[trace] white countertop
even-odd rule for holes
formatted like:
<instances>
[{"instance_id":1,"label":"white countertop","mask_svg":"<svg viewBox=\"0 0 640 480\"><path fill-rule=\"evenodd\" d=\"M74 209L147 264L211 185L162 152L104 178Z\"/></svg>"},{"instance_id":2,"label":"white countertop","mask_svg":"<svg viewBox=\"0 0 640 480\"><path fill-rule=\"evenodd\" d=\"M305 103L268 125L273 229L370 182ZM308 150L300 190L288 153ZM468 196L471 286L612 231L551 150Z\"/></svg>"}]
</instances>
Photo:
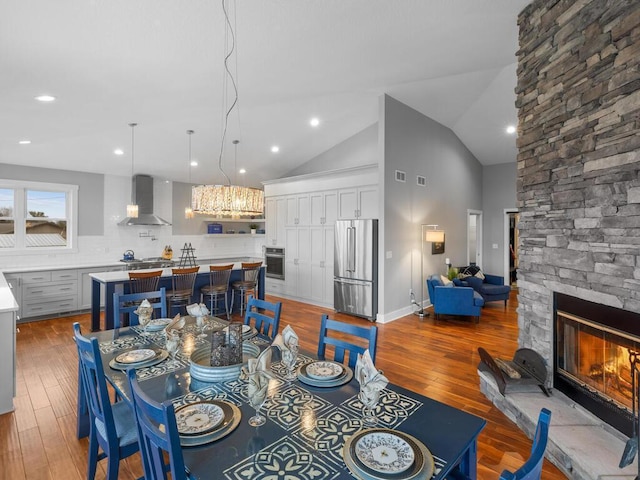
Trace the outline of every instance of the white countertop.
<instances>
[{"instance_id":1,"label":"white countertop","mask_svg":"<svg viewBox=\"0 0 640 480\"><path fill-rule=\"evenodd\" d=\"M129 281L129 271L115 271L113 272L98 272L89 274L90 277L102 283ZM209 273L209 265L225 265L232 262L226 261L222 261L219 263L213 263L204 265L200 265L199 273ZM170 277L172 274L172 268L163 268L161 277ZM242 262L234 262L233 270L240 270L242 267ZM264 260L260 258L250 258L243 262L261 262ZM150 268L152 269L135 270L135 272L154 271L160 270L157 268Z\"/></svg>"},{"instance_id":2,"label":"white countertop","mask_svg":"<svg viewBox=\"0 0 640 480\"><path fill-rule=\"evenodd\" d=\"M13 295L12 290L3 275L0 272L0 313L4 312L13 311L17 311L19 308L18 304L17 304Z\"/></svg>"}]
</instances>

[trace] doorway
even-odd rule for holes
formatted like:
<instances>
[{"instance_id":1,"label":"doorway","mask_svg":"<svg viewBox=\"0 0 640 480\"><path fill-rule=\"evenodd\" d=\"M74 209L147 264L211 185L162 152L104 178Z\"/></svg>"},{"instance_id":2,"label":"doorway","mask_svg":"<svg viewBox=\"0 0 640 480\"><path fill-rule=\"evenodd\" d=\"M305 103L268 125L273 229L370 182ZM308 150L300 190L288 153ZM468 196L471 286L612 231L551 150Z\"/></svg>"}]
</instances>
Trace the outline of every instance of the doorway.
<instances>
[{"instance_id":1,"label":"doorway","mask_svg":"<svg viewBox=\"0 0 640 480\"><path fill-rule=\"evenodd\" d=\"M468 210L467 221L467 265L475 264L482 269L482 211L476 210Z\"/></svg>"},{"instance_id":2,"label":"doorway","mask_svg":"<svg viewBox=\"0 0 640 480\"><path fill-rule=\"evenodd\" d=\"M513 288L517 287L518 253L519 233L518 228L519 214L517 210L513 209L505 209L504 226L505 226L504 273L505 284L509 285Z\"/></svg>"}]
</instances>

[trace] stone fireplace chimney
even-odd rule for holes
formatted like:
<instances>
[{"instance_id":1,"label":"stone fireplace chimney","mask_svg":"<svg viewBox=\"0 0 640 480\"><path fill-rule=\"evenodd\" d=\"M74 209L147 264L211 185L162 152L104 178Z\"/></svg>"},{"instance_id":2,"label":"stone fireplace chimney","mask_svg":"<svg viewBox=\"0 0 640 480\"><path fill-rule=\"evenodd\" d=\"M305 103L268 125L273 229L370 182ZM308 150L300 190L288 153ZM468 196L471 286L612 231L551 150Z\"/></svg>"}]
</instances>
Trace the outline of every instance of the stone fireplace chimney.
<instances>
[{"instance_id":1,"label":"stone fireplace chimney","mask_svg":"<svg viewBox=\"0 0 640 480\"><path fill-rule=\"evenodd\" d=\"M520 215L519 230L519 345L538 351L549 364L553 365L553 296L555 292L634 312L640 311L640 2L567 1L541 0L532 2L520 15L517 98L519 123L517 192Z\"/></svg>"}]
</instances>

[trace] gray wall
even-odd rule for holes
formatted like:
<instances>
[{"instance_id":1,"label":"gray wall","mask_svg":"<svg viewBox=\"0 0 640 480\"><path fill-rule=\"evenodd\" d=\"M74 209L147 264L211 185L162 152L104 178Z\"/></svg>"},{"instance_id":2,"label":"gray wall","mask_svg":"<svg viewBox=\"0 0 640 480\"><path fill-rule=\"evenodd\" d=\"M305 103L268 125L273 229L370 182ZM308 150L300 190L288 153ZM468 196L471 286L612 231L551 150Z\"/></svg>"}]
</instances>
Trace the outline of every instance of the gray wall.
<instances>
[{"instance_id":1,"label":"gray wall","mask_svg":"<svg viewBox=\"0 0 640 480\"><path fill-rule=\"evenodd\" d=\"M335 170L359 166L369 165L375 163L378 155L378 125L375 123L351 137L287 173L282 177L287 177L305 174Z\"/></svg>"},{"instance_id":2,"label":"gray wall","mask_svg":"<svg viewBox=\"0 0 640 480\"><path fill-rule=\"evenodd\" d=\"M424 267L424 278L432 273L445 273L445 258L450 258L454 266L466 262L466 221L467 209L482 209L482 166L450 129L386 95L381 99L382 123L381 127L384 155L383 178L380 183L384 186L384 237L381 245L384 250L381 260L385 263L381 269L384 297L380 302L381 312L389 313L409 305L409 288L413 289L419 302L424 279L420 279L421 251L420 224L438 224L440 229L445 230L445 254L431 255L431 244L425 244ZM406 171L406 184L395 181L395 169ZM427 187L416 186L416 174L427 177Z\"/></svg>"},{"instance_id":3,"label":"gray wall","mask_svg":"<svg viewBox=\"0 0 640 480\"><path fill-rule=\"evenodd\" d=\"M67 184L72 185L78 185L78 235L104 235L104 175L72 171L21 166L9 164L0 164L0 178L14 180Z\"/></svg>"},{"instance_id":4,"label":"gray wall","mask_svg":"<svg viewBox=\"0 0 640 480\"><path fill-rule=\"evenodd\" d=\"M483 166L483 172L483 270L487 273L504 276L504 261L505 249L509 246L504 244L504 226L505 218L504 209L516 209L517 205L516 190L516 182L517 168L516 163ZM493 244L497 244L499 249L493 249Z\"/></svg>"}]
</instances>

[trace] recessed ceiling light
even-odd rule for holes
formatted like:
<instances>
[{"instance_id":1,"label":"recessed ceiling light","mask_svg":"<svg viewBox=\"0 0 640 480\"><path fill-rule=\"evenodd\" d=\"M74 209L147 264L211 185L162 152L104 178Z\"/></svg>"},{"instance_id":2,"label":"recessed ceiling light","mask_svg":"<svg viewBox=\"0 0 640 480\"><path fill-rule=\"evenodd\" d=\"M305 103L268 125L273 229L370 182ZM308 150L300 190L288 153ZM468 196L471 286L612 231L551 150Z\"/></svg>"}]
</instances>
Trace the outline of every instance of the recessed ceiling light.
<instances>
[{"instance_id":1,"label":"recessed ceiling light","mask_svg":"<svg viewBox=\"0 0 640 480\"><path fill-rule=\"evenodd\" d=\"M510 125L506 127L506 131L508 134L512 134L516 132L516 127L512 125Z\"/></svg>"},{"instance_id":2,"label":"recessed ceiling light","mask_svg":"<svg viewBox=\"0 0 640 480\"><path fill-rule=\"evenodd\" d=\"M320 122L320 120L316 117L312 118L311 118L310 122L309 122L312 127L316 127L319 126Z\"/></svg>"},{"instance_id":3,"label":"recessed ceiling light","mask_svg":"<svg viewBox=\"0 0 640 480\"><path fill-rule=\"evenodd\" d=\"M190 166L194 167L198 166L198 162L196 160L192 160L190 163Z\"/></svg>"},{"instance_id":4,"label":"recessed ceiling light","mask_svg":"<svg viewBox=\"0 0 640 480\"><path fill-rule=\"evenodd\" d=\"M239 171L240 174L244 174L246 173L246 169L243 168L242 167Z\"/></svg>"},{"instance_id":5,"label":"recessed ceiling light","mask_svg":"<svg viewBox=\"0 0 640 480\"><path fill-rule=\"evenodd\" d=\"M121 149L117 148L118 149L115 149L113 153L116 155L123 155L124 153L125 152Z\"/></svg>"},{"instance_id":6,"label":"recessed ceiling light","mask_svg":"<svg viewBox=\"0 0 640 480\"><path fill-rule=\"evenodd\" d=\"M271 147L271 152L274 153L278 153L280 150L279 146L275 145Z\"/></svg>"},{"instance_id":7,"label":"recessed ceiling light","mask_svg":"<svg viewBox=\"0 0 640 480\"><path fill-rule=\"evenodd\" d=\"M26 145L31 144L31 141L26 139L22 140L21 139L18 143L21 145Z\"/></svg>"},{"instance_id":8,"label":"recessed ceiling light","mask_svg":"<svg viewBox=\"0 0 640 480\"><path fill-rule=\"evenodd\" d=\"M49 95L44 94L46 95L41 95L34 97L37 100L41 102L51 102L57 99L56 98L56 97Z\"/></svg>"}]
</instances>

